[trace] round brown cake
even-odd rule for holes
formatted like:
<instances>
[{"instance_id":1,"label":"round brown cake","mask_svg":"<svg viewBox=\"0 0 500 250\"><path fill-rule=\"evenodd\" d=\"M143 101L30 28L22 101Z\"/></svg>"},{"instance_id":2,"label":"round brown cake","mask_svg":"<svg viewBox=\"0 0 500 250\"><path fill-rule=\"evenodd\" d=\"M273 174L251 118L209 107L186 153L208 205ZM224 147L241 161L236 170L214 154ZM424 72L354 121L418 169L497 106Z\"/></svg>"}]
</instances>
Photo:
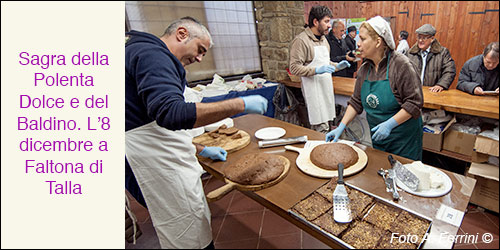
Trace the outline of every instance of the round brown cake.
<instances>
[{"instance_id":1,"label":"round brown cake","mask_svg":"<svg viewBox=\"0 0 500 250\"><path fill-rule=\"evenodd\" d=\"M358 160L358 155L356 151L350 146L342 143L327 143L316 146L311 152L310 157L313 164L321 168L328 170L338 170L338 164L342 163L345 169L355 164Z\"/></svg>"},{"instance_id":2,"label":"round brown cake","mask_svg":"<svg viewBox=\"0 0 500 250\"><path fill-rule=\"evenodd\" d=\"M259 153L255 154L248 154L239 159L234 165L227 167L224 171L225 177L234 182L244 185L257 185L267 183L272 181L279 177L283 173L286 162L282 160L280 156L264 153Z\"/></svg>"}]
</instances>

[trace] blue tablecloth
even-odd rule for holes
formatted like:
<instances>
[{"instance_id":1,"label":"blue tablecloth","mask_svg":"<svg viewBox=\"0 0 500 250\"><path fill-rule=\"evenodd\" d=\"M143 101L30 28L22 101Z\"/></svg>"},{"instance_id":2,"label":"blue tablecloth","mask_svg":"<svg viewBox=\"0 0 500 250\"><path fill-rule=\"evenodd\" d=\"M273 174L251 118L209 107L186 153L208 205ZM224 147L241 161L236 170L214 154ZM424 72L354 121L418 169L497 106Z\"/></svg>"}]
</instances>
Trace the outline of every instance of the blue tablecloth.
<instances>
[{"instance_id":1,"label":"blue tablecloth","mask_svg":"<svg viewBox=\"0 0 500 250\"><path fill-rule=\"evenodd\" d=\"M265 87L257 89L250 90L244 91L232 91L225 95L222 95L210 97L204 97L201 102L205 103L214 102L220 101L237 97L243 96L254 95L258 94L264 97L268 100L268 107L267 111L264 115L269 117L274 118L275 108L273 102L273 97L278 85L274 85L276 86ZM231 117L233 118L247 114L245 113L241 113Z\"/></svg>"}]
</instances>

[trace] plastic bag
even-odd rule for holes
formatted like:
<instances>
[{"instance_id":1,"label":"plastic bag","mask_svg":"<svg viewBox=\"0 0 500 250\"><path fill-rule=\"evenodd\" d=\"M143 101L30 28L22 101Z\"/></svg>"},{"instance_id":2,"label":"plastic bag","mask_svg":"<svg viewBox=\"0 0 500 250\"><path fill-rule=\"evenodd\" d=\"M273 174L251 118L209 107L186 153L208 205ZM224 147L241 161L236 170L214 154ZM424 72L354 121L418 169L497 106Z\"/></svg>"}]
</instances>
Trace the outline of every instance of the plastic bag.
<instances>
[{"instance_id":1,"label":"plastic bag","mask_svg":"<svg viewBox=\"0 0 500 250\"><path fill-rule=\"evenodd\" d=\"M275 118L280 120L294 124L300 124L297 110L296 110L299 104L298 100L295 97L291 91L282 84L279 84L274 94L273 99L273 103L275 107L275 115L274 113Z\"/></svg>"}]
</instances>

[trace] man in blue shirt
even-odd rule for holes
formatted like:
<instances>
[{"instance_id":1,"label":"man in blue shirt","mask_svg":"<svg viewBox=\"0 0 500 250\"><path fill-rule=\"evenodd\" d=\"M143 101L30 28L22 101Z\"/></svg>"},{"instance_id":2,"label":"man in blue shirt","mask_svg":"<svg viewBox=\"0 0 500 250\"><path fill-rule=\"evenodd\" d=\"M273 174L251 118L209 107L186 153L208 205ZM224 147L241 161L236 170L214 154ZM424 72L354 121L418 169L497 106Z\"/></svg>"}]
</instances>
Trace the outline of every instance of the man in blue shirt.
<instances>
[{"instance_id":1,"label":"man in blue shirt","mask_svg":"<svg viewBox=\"0 0 500 250\"><path fill-rule=\"evenodd\" d=\"M127 34L130 38L125 46L126 112L126 187L133 196L148 209L162 248L200 248L213 247L210 219L211 217L200 178L203 170L197 159L196 154L216 160L226 160L227 152L220 148L192 144L192 135L186 130L210 124L242 112L264 114L267 109L267 99L259 95L245 96L213 103L196 103L187 101L183 94L187 86L185 66L200 61L212 45L211 36L206 27L191 17L185 17L174 21L160 38L144 32L132 31Z\"/></svg>"}]
</instances>

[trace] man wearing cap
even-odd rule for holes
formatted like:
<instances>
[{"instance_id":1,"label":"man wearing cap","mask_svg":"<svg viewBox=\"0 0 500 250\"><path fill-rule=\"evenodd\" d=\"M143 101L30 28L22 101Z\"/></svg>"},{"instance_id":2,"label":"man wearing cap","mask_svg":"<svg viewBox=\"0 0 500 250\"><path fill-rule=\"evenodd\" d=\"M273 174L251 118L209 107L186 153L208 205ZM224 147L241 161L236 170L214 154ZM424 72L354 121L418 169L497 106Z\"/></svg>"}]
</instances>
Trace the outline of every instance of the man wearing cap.
<instances>
[{"instance_id":1,"label":"man wearing cap","mask_svg":"<svg viewBox=\"0 0 500 250\"><path fill-rule=\"evenodd\" d=\"M345 33L345 26L343 22L339 20L334 20L332 24L332 28L326 37L330 46L330 60L333 62L339 62L345 60L352 62L356 59L348 55L349 50L346 43L344 39ZM344 69L333 73L333 76L337 76L348 77L348 69Z\"/></svg>"},{"instance_id":2,"label":"man wearing cap","mask_svg":"<svg viewBox=\"0 0 500 250\"><path fill-rule=\"evenodd\" d=\"M448 89L456 76L456 70L455 63L448 49L443 46L435 39L436 30L431 24L425 24L416 30L417 36L417 41L407 53L407 55L411 62L415 65L417 72L420 76L423 86L432 86L429 88L431 92L439 92Z\"/></svg>"},{"instance_id":3,"label":"man wearing cap","mask_svg":"<svg viewBox=\"0 0 500 250\"><path fill-rule=\"evenodd\" d=\"M395 44L389 23L380 16L376 16L361 24L359 31L358 49L363 62L357 73L354 92L349 101L347 109L339 126L326 134L326 141L337 141L345 128L356 116L364 111L370 128L373 148L415 160L422 160L422 141L423 131L421 113L421 109L423 105L423 98L422 87L418 79L418 75L408 58L402 54L394 51Z\"/></svg>"},{"instance_id":4,"label":"man wearing cap","mask_svg":"<svg viewBox=\"0 0 500 250\"><path fill-rule=\"evenodd\" d=\"M295 37L292 42L290 48L290 70L293 75L301 76L301 89L307 109L309 123L307 127L320 132L326 133L330 129L329 124L335 117L335 105L332 80L331 73L351 66L347 61L342 61L338 63L331 62L329 57L330 51L330 47L325 37L330 27L331 10L325 6L313 6L310 11L308 19L308 23L304 31Z\"/></svg>"},{"instance_id":5,"label":"man wearing cap","mask_svg":"<svg viewBox=\"0 0 500 250\"><path fill-rule=\"evenodd\" d=\"M355 26L350 26L347 31L348 31L348 35L346 36L344 40L346 45L347 45L348 51L349 56L355 58L356 43L355 39L357 32L357 30ZM355 62L351 63L351 67L348 68L346 74L347 77L351 77L352 78L357 69L357 63Z\"/></svg>"}]
</instances>

